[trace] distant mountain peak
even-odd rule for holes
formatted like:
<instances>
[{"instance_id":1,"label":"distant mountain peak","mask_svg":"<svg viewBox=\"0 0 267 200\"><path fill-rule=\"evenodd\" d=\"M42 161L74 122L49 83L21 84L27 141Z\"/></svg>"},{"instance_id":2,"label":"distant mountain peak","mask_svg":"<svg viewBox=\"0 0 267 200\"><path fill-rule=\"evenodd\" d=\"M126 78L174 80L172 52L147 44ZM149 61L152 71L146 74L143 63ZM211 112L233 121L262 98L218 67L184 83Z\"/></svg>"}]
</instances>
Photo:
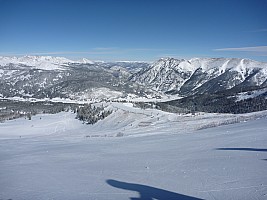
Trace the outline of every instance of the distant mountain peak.
<instances>
[{"instance_id":1,"label":"distant mountain peak","mask_svg":"<svg viewBox=\"0 0 267 200\"><path fill-rule=\"evenodd\" d=\"M94 64L94 62L86 58L83 58L79 60L76 62L83 64Z\"/></svg>"}]
</instances>

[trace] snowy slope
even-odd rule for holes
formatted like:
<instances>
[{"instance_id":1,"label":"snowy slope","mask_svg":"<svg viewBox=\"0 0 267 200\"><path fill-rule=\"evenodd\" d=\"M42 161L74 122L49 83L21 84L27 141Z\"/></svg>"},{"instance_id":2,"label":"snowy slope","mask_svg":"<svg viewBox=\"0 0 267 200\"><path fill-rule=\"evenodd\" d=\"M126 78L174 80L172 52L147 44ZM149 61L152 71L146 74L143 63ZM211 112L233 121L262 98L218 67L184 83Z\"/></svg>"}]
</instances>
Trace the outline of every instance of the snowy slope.
<instances>
[{"instance_id":1,"label":"snowy slope","mask_svg":"<svg viewBox=\"0 0 267 200\"><path fill-rule=\"evenodd\" d=\"M263 111L254 113L240 114L239 115L233 114L204 113L199 113L195 115L187 114L188 115L182 114L181 115L172 113L165 112L155 109L147 109L143 110L139 108L133 107L132 103L107 103L109 109L113 110L113 113L104 120L99 122L91 127L91 131L85 137L105 137L132 136L132 137L149 135L168 134L190 133L190 132L206 128L235 123L246 121L248 120L260 118L267 115L267 111Z\"/></svg>"},{"instance_id":2,"label":"snowy slope","mask_svg":"<svg viewBox=\"0 0 267 200\"><path fill-rule=\"evenodd\" d=\"M175 132L182 123L186 123L186 127L194 126L196 120L188 120L189 116L184 116L173 126L171 120L181 116L170 116L160 112L160 120L164 120L159 129L155 128L152 136L138 137L85 137L89 135L102 135L101 129L108 135L113 135L117 125L119 131L131 124L136 128L134 120L138 123L149 118L148 113L144 113L139 109L131 107L131 104L113 104L118 109L111 118L106 118L106 123L96 123L96 127L84 125L74 119L74 115L70 113L61 113L54 115L44 115L36 116L31 120L19 119L0 124L0 195L2 199L14 199L40 200L51 199L58 200L63 199L67 200L100 199L111 200L134 199L184 199L188 200L207 199L239 199L248 200L252 199L265 200L267 194L266 141L267 143L266 130L267 117L247 122L197 131L196 130ZM139 127L140 136L145 134L150 128L148 123L142 123ZM140 118L127 117L125 113L120 119L118 113L126 111ZM208 115L205 119L211 119ZM221 121L218 117L215 121Z\"/></svg>"}]
</instances>

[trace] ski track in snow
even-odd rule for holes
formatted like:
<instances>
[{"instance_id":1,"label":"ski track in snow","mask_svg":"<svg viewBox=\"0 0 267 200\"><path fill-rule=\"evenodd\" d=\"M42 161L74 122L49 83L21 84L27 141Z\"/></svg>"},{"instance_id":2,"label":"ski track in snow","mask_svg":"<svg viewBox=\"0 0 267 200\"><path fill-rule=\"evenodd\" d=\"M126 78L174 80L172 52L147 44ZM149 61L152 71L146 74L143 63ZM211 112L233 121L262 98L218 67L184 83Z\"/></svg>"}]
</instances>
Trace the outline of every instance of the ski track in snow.
<instances>
[{"instance_id":1,"label":"ski track in snow","mask_svg":"<svg viewBox=\"0 0 267 200\"><path fill-rule=\"evenodd\" d=\"M114 109L113 113L105 119L94 125L85 125L75 119L75 115L69 112L64 112L52 115L48 114L33 116L32 120L20 119L0 123L0 199L24 199L31 200L64 199L68 200L75 199L107 199L111 200L130 199L185 199L189 200L200 199L242 199L246 200L255 199L263 200L267 198L267 170L266 166L267 154L267 138L266 133L267 125L266 111L241 115L219 114L202 114L195 116L173 114L151 109L143 110L134 107L130 104L114 103L106 103L107 109ZM223 121L230 120L240 118L240 123L199 130L199 127L209 127L223 125ZM119 132L123 133L123 137L116 137ZM249 120L244 124L243 120Z\"/></svg>"}]
</instances>

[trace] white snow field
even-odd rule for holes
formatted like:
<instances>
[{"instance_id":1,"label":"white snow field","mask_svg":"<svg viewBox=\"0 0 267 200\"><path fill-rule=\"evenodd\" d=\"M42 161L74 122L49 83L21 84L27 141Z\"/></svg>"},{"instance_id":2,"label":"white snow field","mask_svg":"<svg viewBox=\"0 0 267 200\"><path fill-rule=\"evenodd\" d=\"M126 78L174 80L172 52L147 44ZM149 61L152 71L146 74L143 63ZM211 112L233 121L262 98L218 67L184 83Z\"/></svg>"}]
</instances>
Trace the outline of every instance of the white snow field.
<instances>
[{"instance_id":1,"label":"white snow field","mask_svg":"<svg viewBox=\"0 0 267 200\"><path fill-rule=\"evenodd\" d=\"M86 125L75 119L75 114L64 112L52 115L38 115L29 120L23 118L0 123L0 200L6 200L109 200L154 200L176 200L219 199L262 200L267 199L267 124L266 111L241 115L220 114L178 115L151 109L143 110L135 108L131 104L111 103L108 108L114 110L110 116L94 125ZM217 125L222 126L205 129ZM228 125L222 124L235 123Z\"/></svg>"}]
</instances>

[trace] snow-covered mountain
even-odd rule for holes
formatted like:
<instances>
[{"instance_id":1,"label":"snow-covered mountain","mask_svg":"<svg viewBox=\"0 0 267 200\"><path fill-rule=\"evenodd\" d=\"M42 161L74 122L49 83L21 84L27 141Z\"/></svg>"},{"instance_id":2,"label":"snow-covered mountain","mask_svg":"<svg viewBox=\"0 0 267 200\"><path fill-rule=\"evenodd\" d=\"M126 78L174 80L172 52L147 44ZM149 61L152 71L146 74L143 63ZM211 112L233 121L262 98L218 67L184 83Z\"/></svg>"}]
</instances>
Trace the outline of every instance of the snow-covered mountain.
<instances>
[{"instance_id":1,"label":"snow-covered mountain","mask_svg":"<svg viewBox=\"0 0 267 200\"><path fill-rule=\"evenodd\" d=\"M16 65L21 66L29 66L37 69L48 70L62 70L64 69L64 65L66 65L70 63L74 63L74 61L68 59L63 57L59 57L43 56L24 56L22 57L0 57L0 66Z\"/></svg>"},{"instance_id":2,"label":"snow-covered mountain","mask_svg":"<svg viewBox=\"0 0 267 200\"><path fill-rule=\"evenodd\" d=\"M194 58L189 60L169 58L162 58L147 68L140 71L130 77L130 81L136 82L158 91L178 93L184 95L208 92L214 92L232 88L236 86L244 87L253 86L267 86L267 63L259 62L247 59L227 58Z\"/></svg>"}]
</instances>

